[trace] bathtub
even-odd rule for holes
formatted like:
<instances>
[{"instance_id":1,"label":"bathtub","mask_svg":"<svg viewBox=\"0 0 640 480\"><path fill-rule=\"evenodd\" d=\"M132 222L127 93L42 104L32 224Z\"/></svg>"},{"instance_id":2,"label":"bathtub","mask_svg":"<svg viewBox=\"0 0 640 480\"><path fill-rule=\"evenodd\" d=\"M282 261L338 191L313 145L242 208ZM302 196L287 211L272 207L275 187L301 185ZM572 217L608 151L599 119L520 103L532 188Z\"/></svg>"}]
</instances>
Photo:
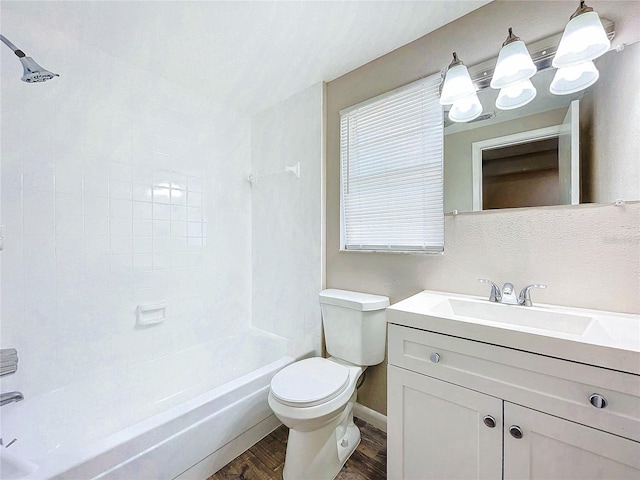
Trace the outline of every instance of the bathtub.
<instances>
[{"instance_id":1,"label":"bathtub","mask_svg":"<svg viewBox=\"0 0 640 480\"><path fill-rule=\"evenodd\" d=\"M36 479L143 479L205 478L214 472L279 425L266 403L270 380L277 371L295 360L286 354L287 342L283 338L251 330L247 334L225 337L155 360L131 366L107 369L56 390L1 407L1 435L6 446L14 437L16 442L8 448L2 448L3 480L13 478Z\"/></svg>"}]
</instances>

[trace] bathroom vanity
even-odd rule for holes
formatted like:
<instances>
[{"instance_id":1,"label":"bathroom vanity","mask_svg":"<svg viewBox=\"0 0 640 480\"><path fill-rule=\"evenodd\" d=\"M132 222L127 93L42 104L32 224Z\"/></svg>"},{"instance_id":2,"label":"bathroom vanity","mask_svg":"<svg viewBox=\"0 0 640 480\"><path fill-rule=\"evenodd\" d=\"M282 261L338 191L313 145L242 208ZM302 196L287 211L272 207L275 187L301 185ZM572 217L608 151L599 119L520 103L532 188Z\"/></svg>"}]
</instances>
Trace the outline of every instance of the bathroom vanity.
<instances>
[{"instance_id":1,"label":"bathroom vanity","mask_svg":"<svg viewBox=\"0 0 640 480\"><path fill-rule=\"evenodd\" d=\"M389 479L578 479L640 479L640 316L546 305L527 307L492 303L483 298L429 291L424 291L388 308L388 475Z\"/></svg>"}]
</instances>

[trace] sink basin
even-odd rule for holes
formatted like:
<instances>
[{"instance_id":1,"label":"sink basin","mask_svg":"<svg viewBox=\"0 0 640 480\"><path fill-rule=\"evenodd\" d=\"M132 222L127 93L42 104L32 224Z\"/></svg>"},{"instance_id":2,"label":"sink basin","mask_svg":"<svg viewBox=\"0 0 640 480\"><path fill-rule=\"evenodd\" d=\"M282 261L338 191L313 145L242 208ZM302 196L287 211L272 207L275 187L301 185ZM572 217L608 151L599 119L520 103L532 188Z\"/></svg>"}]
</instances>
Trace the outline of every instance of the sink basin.
<instances>
[{"instance_id":1,"label":"sink basin","mask_svg":"<svg viewBox=\"0 0 640 480\"><path fill-rule=\"evenodd\" d=\"M31 474L37 470L37 465L14 454L12 452L5 448L0 447L0 472L2 480L17 480L25 477Z\"/></svg>"},{"instance_id":2,"label":"sink basin","mask_svg":"<svg viewBox=\"0 0 640 480\"><path fill-rule=\"evenodd\" d=\"M445 315L451 315L502 323L518 326L528 327L549 330L577 335L582 335L590 325L593 320L592 316L580 315L547 309L509 305L469 299L447 298L432 310Z\"/></svg>"}]
</instances>

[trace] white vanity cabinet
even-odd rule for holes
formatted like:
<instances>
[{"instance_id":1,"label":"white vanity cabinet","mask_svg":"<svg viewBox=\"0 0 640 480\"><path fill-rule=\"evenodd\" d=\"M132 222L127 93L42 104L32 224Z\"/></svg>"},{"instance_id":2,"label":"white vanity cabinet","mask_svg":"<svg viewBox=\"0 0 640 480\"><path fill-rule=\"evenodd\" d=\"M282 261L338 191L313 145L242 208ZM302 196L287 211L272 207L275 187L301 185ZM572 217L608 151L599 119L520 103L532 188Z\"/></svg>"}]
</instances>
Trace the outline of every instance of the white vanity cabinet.
<instances>
[{"instance_id":1,"label":"white vanity cabinet","mask_svg":"<svg viewBox=\"0 0 640 480\"><path fill-rule=\"evenodd\" d=\"M640 446L637 442L567 420L539 412L530 408L504 402L505 429L504 434L504 479L577 479L581 480L596 479L640 479ZM522 432L522 438L514 438L510 432L510 428L519 428L516 432Z\"/></svg>"},{"instance_id":2,"label":"white vanity cabinet","mask_svg":"<svg viewBox=\"0 0 640 480\"><path fill-rule=\"evenodd\" d=\"M640 376L491 344L394 324L389 324L388 406L388 479L545 479L640 479Z\"/></svg>"},{"instance_id":3,"label":"white vanity cabinet","mask_svg":"<svg viewBox=\"0 0 640 480\"><path fill-rule=\"evenodd\" d=\"M500 399L420 374L389 365L388 370L389 399L388 404L387 445L388 479L500 479L502 474L502 403ZM482 423L485 416L494 418L495 428L489 428Z\"/></svg>"}]
</instances>

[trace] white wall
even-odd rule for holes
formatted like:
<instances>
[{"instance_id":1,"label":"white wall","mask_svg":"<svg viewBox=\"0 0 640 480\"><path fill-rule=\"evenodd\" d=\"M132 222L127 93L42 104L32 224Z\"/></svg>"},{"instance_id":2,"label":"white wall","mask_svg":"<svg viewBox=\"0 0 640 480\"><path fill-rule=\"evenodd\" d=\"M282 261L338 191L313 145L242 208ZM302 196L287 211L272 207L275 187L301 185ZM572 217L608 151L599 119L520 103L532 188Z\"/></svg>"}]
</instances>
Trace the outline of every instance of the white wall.
<instances>
[{"instance_id":1,"label":"white wall","mask_svg":"<svg viewBox=\"0 0 640 480\"><path fill-rule=\"evenodd\" d=\"M2 390L18 389L28 396L51 389L112 362L126 362L161 356L248 325L251 317L251 264L250 189L243 177L250 161L250 122L177 87L123 59L112 57L65 36L53 26L31 25L27 19L2 10L2 33L60 77L45 83L29 85L21 81L22 67L10 50L2 46L1 111L2 198L0 223L4 224L5 246L2 256L1 346L18 348L20 360L18 373L2 379ZM135 309L138 304L168 302L168 318L160 326L136 327Z\"/></svg>"},{"instance_id":2,"label":"white wall","mask_svg":"<svg viewBox=\"0 0 640 480\"><path fill-rule=\"evenodd\" d=\"M295 340L296 349L300 352L310 347L320 353L321 325L318 294L322 287L322 196L323 84L317 84L254 116L252 120L252 174L257 178L252 188L252 204L253 314L254 326ZM292 166L300 162L300 179L285 170L285 166Z\"/></svg>"}]
</instances>

